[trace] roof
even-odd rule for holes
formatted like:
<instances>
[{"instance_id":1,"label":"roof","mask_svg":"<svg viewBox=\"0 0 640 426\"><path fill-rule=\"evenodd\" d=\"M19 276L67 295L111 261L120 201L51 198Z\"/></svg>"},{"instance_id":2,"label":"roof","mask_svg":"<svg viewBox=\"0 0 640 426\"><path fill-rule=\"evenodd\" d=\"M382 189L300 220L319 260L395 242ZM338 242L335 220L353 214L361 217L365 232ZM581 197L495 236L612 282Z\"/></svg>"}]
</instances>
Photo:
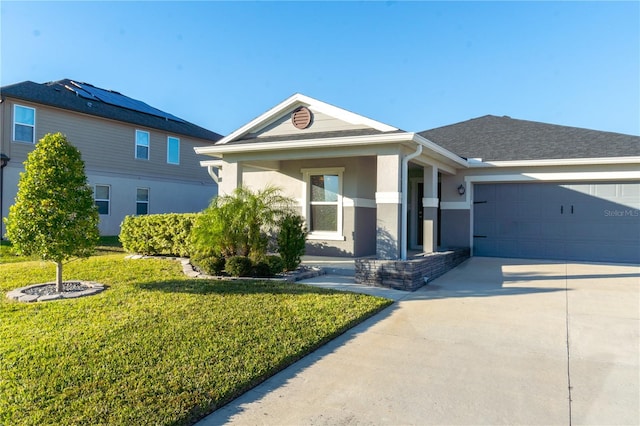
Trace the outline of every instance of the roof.
<instances>
[{"instance_id":1,"label":"roof","mask_svg":"<svg viewBox=\"0 0 640 426\"><path fill-rule=\"evenodd\" d=\"M526 160L596 158L640 156L640 137L636 136L572 127L515 119L505 116L501 117L489 115L421 132L419 134L431 141L465 158L480 158L484 161L503 161Z\"/></svg>"},{"instance_id":2,"label":"roof","mask_svg":"<svg viewBox=\"0 0 640 426\"><path fill-rule=\"evenodd\" d=\"M186 136L215 142L221 139L222 135L203 128L134 99L113 91L102 89L86 83L80 83L67 79L41 84L28 81L6 86L0 88L0 94L3 98L8 97L114 120Z\"/></svg>"}]
</instances>

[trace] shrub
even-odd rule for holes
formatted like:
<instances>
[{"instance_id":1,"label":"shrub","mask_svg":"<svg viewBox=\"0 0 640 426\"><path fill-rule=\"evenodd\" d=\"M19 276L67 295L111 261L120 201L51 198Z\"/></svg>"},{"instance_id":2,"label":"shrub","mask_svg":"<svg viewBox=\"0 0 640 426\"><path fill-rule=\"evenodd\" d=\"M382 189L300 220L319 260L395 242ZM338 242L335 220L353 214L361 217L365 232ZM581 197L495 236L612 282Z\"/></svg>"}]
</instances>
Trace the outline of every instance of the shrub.
<instances>
[{"instance_id":1,"label":"shrub","mask_svg":"<svg viewBox=\"0 0 640 426\"><path fill-rule=\"evenodd\" d=\"M269 264L264 261L260 261L252 265L252 275L255 277L269 277L273 276L273 274L269 266Z\"/></svg>"},{"instance_id":2,"label":"shrub","mask_svg":"<svg viewBox=\"0 0 640 426\"><path fill-rule=\"evenodd\" d=\"M224 257L220 256L208 256L206 257L201 257L191 258L191 263L199 269L206 274L211 275L218 276L222 274L224 270L226 261Z\"/></svg>"},{"instance_id":3,"label":"shrub","mask_svg":"<svg viewBox=\"0 0 640 426\"><path fill-rule=\"evenodd\" d=\"M281 257L277 255L270 255L265 257L265 262L268 264L271 274L274 275L281 273L284 269L284 263Z\"/></svg>"},{"instance_id":4,"label":"shrub","mask_svg":"<svg viewBox=\"0 0 640 426\"><path fill-rule=\"evenodd\" d=\"M301 216L294 214L287 214L281 220L279 224L279 233L277 238L279 254L282 258L285 270L290 271L297 268L301 261L301 256L305 254L306 238L307 233L304 224L304 220Z\"/></svg>"},{"instance_id":5,"label":"shrub","mask_svg":"<svg viewBox=\"0 0 640 426\"><path fill-rule=\"evenodd\" d=\"M120 240L125 251L149 255L170 255L188 257L193 253L190 235L195 222L199 214L195 213L174 214L166 214L145 215L137 216L126 216L121 225Z\"/></svg>"},{"instance_id":6,"label":"shrub","mask_svg":"<svg viewBox=\"0 0 640 426\"><path fill-rule=\"evenodd\" d=\"M225 270L229 275L236 277L246 277L251 276L252 272L252 262L248 257L244 256L233 256L226 259Z\"/></svg>"}]
</instances>

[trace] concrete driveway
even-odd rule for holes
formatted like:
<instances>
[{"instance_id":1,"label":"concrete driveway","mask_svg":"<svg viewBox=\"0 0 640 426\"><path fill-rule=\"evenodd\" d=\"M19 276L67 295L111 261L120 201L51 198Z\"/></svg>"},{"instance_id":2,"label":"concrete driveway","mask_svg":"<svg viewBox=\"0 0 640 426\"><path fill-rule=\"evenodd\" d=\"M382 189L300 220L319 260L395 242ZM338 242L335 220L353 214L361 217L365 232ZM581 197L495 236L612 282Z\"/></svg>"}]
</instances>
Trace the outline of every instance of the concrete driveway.
<instances>
[{"instance_id":1,"label":"concrete driveway","mask_svg":"<svg viewBox=\"0 0 640 426\"><path fill-rule=\"evenodd\" d=\"M237 424L302 425L425 424L543 424L547 425L596 424L636 425L640 423L639 316L640 267L635 266L570 263L475 257L415 293L407 293L389 308L346 333L206 418L201 425Z\"/></svg>"}]
</instances>

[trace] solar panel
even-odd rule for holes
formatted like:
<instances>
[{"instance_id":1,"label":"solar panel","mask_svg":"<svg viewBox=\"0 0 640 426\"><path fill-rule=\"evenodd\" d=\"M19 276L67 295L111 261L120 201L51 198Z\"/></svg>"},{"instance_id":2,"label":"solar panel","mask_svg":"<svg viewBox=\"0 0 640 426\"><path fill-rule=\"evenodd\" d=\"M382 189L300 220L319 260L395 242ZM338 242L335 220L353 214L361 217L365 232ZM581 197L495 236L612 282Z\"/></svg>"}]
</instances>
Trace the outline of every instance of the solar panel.
<instances>
[{"instance_id":1,"label":"solar panel","mask_svg":"<svg viewBox=\"0 0 640 426\"><path fill-rule=\"evenodd\" d=\"M185 121L173 115L152 107L145 103L125 96L117 92L105 90L96 87L85 83L80 83L72 82L72 84L78 88L76 91L79 95L85 97L89 96L93 99L96 99L109 104L128 109L144 113L179 122L183 122Z\"/></svg>"},{"instance_id":2,"label":"solar panel","mask_svg":"<svg viewBox=\"0 0 640 426\"><path fill-rule=\"evenodd\" d=\"M74 87L65 84L65 88L71 91L84 98L92 100L98 100L98 99L89 93L84 90L78 85L75 83L71 81L71 83Z\"/></svg>"}]
</instances>

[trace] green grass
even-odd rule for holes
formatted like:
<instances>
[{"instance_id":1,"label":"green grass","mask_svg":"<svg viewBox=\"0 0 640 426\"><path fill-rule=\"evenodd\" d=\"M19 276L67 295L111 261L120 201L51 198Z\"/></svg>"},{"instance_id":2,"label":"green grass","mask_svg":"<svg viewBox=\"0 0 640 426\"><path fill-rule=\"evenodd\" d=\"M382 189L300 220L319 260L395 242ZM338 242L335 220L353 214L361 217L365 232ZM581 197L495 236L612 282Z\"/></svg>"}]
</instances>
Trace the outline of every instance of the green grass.
<instances>
[{"instance_id":1,"label":"green grass","mask_svg":"<svg viewBox=\"0 0 640 426\"><path fill-rule=\"evenodd\" d=\"M0 264L0 424L23 425L58 424L190 424L222 405L389 304L388 300L362 295L329 291L306 286L279 282L223 281L185 279L179 263L167 260L126 260L122 253L100 255L66 264L64 278L98 281L110 287L104 293L85 298L30 304L8 301L4 293L16 287L54 280L54 264L31 261Z\"/></svg>"},{"instance_id":2,"label":"green grass","mask_svg":"<svg viewBox=\"0 0 640 426\"><path fill-rule=\"evenodd\" d=\"M24 257L16 255L10 242L6 240L2 240L0 243L0 264L22 262L26 260L38 260L37 256ZM96 255L124 252L120 242L118 236L101 236L97 246L96 247Z\"/></svg>"}]
</instances>

